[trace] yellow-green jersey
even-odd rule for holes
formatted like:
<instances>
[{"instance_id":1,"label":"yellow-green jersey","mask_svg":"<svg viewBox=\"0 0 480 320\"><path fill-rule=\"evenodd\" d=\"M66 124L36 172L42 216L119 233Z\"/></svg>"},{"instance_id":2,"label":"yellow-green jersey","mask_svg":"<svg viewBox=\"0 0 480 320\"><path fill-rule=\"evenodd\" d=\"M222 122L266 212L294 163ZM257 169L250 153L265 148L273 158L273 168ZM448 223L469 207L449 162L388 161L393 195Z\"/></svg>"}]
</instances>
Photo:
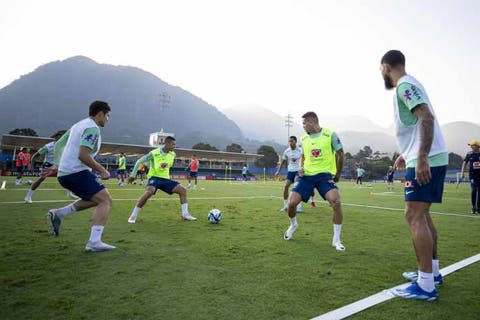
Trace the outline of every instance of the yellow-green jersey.
<instances>
[{"instance_id":1,"label":"yellow-green jersey","mask_svg":"<svg viewBox=\"0 0 480 320\"><path fill-rule=\"evenodd\" d=\"M126 168L126 157L124 156L120 156L118 160L118 169L123 170L127 169Z\"/></svg>"},{"instance_id":2,"label":"yellow-green jersey","mask_svg":"<svg viewBox=\"0 0 480 320\"><path fill-rule=\"evenodd\" d=\"M157 177L166 179L170 179L170 169L173 165L176 156L175 152L171 151L167 153L164 152L163 149L158 148L153 150L139 159L137 161L132 172L131 176L135 176L141 163L149 161L149 171L146 178Z\"/></svg>"},{"instance_id":3,"label":"yellow-green jersey","mask_svg":"<svg viewBox=\"0 0 480 320\"><path fill-rule=\"evenodd\" d=\"M311 176L321 173L330 173L334 176L337 173L335 153L343 148L340 140L337 134L329 129L323 127L319 133L312 134L303 136L301 145L303 152L304 161L303 162L304 175Z\"/></svg>"}]
</instances>

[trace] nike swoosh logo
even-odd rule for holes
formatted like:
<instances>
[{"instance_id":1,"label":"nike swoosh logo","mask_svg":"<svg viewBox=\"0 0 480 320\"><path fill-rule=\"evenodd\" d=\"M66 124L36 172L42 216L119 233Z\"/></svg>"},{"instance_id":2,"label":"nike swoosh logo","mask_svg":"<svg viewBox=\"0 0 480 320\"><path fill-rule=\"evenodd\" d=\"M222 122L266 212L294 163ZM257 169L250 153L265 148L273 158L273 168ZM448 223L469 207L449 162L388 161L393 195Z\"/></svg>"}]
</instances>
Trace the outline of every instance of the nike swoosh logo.
<instances>
[{"instance_id":1,"label":"nike swoosh logo","mask_svg":"<svg viewBox=\"0 0 480 320\"><path fill-rule=\"evenodd\" d=\"M405 194L407 195L414 192L413 190L409 191L406 191Z\"/></svg>"}]
</instances>

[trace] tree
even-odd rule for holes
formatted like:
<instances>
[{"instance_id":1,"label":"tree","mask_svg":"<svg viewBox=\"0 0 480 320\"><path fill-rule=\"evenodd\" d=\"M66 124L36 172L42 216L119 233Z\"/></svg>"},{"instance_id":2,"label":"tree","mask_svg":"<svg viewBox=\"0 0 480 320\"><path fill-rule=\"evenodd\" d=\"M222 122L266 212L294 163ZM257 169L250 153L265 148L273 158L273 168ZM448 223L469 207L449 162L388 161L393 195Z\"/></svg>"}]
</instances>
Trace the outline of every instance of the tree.
<instances>
[{"instance_id":1,"label":"tree","mask_svg":"<svg viewBox=\"0 0 480 320\"><path fill-rule=\"evenodd\" d=\"M242 146L238 145L240 144L232 143L231 145L227 145L225 151L230 152L241 153L243 150Z\"/></svg>"},{"instance_id":2,"label":"tree","mask_svg":"<svg viewBox=\"0 0 480 320\"><path fill-rule=\"evenodd\" d=\"M31 136L38 137L38 135L35 130L34 130L30 128L23 128L21 129L17 128L13 130L8 133L12 135L16 135Z\"/></svg>"},{"instance_id":3,"label":"tree","mask_svg":"<svg viewBox=\"0 0 480 320\"><path fill-rule=\"evenodd\" d=\"M463 158L459 155L452 152L451 151L448 155L448 169L461 169L462 164L463 162Z\"/></svg>"},{"instance_id":4,"label":"tree","mask_svg":"<svg viewBox=\"0 0 480 320\"><path fill-rule=\"evenodd\" d=\"M272 168L276 166L278 161L278 155L272 146L263 145L258 148L257 153L262 155L264 156L260 158L255 161L255 165L261 167L268 168Z\"/></svg>"},{"instance_id":5,"label":"tree","mask_svg":"<svg viewBox=\"0 0 480 320\"><path fill-rule=\"evenodd\" d=\"M201 150L218 151L219 151L216 147L209 145L211 144L205 143L199 142L201 143L197 143L191 147L193 148L191 149Z\"/></svg>"}]
</instances>

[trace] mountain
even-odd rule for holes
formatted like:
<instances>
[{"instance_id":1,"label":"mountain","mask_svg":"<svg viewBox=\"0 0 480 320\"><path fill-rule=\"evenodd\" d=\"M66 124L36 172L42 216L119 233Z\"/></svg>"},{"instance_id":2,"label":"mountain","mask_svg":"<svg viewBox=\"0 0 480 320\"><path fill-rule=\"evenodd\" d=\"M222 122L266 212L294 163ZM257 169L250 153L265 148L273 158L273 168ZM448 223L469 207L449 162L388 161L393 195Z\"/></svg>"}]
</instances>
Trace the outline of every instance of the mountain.
<instances>
[{"instance_id":1,"label":"mountain","mask_svg":"<svg viewBox=\"0 0 480 320\"><path fill-rule=\"evenodd\" d=\"M198 142L207 142L222 147L233 142L243 141L243 135L239 127L216 108L181 88L170 85L149 72L134 67L100 64L86 57L76 56L62 61L51 62L18 79L0 90L0 108L2 115L0 119L0 132L8 132L16 128L32 128L41 136L48 136L60 129L68 128L74 123L88 116L88 105L95 100L106 100L112 108L110 123L101 131L104 141L138 144L147 144L150 133L162 130L176 134L178 146L189 147Z\"/></svg>"},{"instance_id":2,"label":"mountain","mask_svg":"<svg viewBox=\"0 0 480 320\"><path fill-rule=\"evenodd\" d=\"M443 134L449 151L463 156L472 149L467 145L470 140L475 139L480 140L480 125L469 122L458 121L442 125L441 128Z\"/></svg>"},{"instance_id":3,"label":"mountain","mask_svg":"<svg viewBox=\"0 0 480 320\"><path fill-rule=\"evenodd\" d=\"M256 104L244 104L223 110L223 112L239 126L245 136L251 139L262 140L271 140L286 145L288 142L289 133L285 125L286 119L283 117L263 107ZM293 125L290 129L290 135L296 135L299 139L303 134L303 127L294 121Z\"/></svg>"}]
</instances>

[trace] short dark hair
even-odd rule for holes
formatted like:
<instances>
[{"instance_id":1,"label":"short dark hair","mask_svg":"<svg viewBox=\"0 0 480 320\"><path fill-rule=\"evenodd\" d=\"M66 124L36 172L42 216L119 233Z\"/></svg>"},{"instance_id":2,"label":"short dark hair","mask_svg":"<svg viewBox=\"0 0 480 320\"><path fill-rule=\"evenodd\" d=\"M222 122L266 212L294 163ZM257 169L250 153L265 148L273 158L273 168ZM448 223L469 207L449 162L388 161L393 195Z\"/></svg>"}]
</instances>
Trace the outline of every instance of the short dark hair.
<instances>
[{"instance_id":1,"label":"short dark hair","mask_svg":"<svg viewBox=\"0 0 480 320\"><path fill-rule=\"evenodd\" d=\"M381 64L385 63L393 67L400 66L405 66L405 57L401 51L397 50L391 50L384 54L384 55L381 60Z\"/></svg>"},{"instance_id":2,"label":"short dark hair","mask_svg":"<svg viewBox=\"0 0 480 320\"><path fill-rule=\"evenodd\" d=\"M175 138L171 136L167 136L165 139L165 142L170 141L168 142L175 141L177 140Z\"/></svg>"},{"instance_id":3,"label":"short dark hair","mask_svg":"<svg viewBox=\"0 0 480 320\"><path fill-rule=\"evenodd\" d=\"M96 116L99 112L103 112L105 114L111 111L111 109L107 102L97 100L97 101L92 102L89 107L89 116Z\"/></svg>"},{"instance_id":4,"label":"short dark hair","mask_svg":"<svg viewBox=\"0 0 480 320\"><path fill-rule=\"evenodd\" d=\"M289 137L289 139L293 139L296 143L297 141L297 137L292 135L292 136Z\"/></svg>"},{"instance_id":5,"label":"short dark hair","mask_svg":"<svg viewBox=\"0 0 480 320\"><path fill-rule=\"evenodd\" d=\"M309 118L315 120L318 124L318 117L315 112L311 111L309 111L302 115L303 120L304 119Z\"/></svg>"}]
</instances>

